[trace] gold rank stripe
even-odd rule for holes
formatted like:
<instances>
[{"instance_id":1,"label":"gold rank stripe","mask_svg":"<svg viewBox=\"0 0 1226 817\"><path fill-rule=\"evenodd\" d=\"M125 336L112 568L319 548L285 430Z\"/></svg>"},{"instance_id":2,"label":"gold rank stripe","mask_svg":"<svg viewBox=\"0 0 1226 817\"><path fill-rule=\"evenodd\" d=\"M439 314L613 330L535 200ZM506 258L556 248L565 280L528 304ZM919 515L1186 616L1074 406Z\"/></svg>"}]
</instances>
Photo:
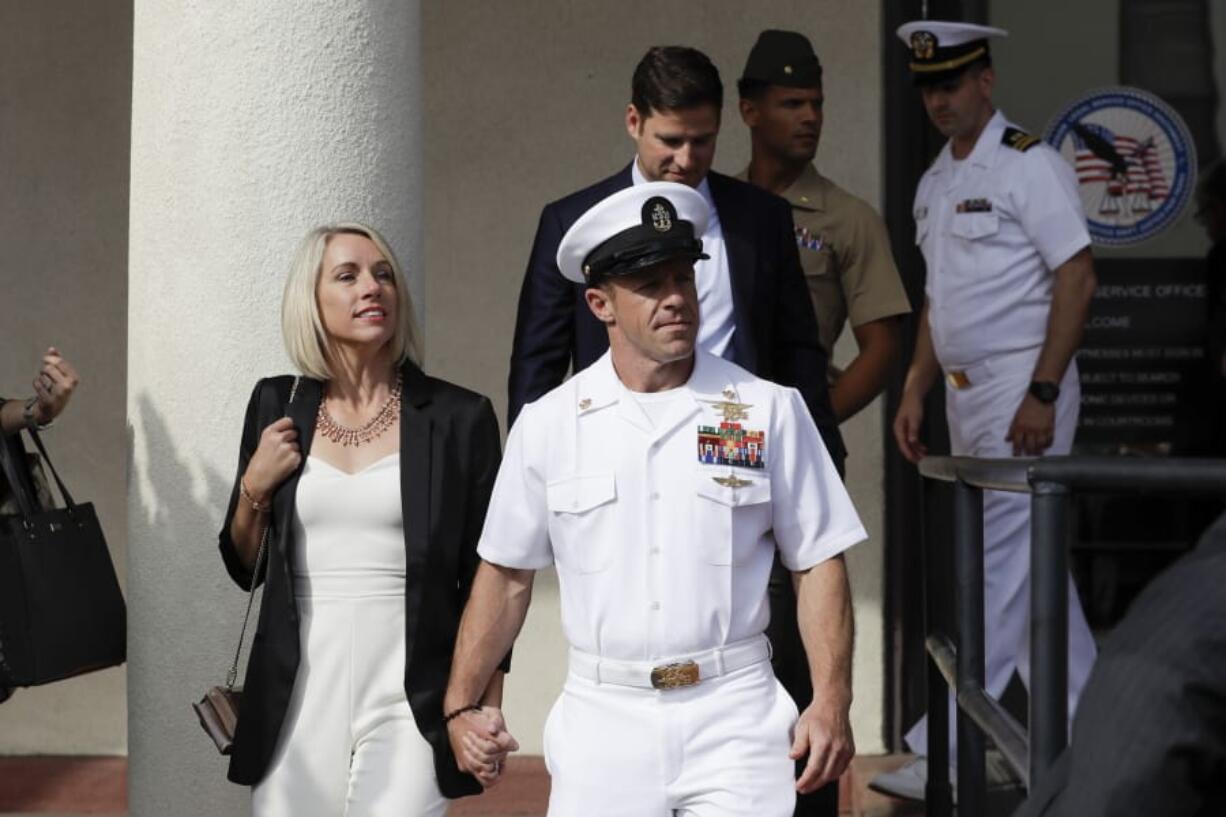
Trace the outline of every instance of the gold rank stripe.
<instances>
[{"instance_id":1,"label":"gold rank stripe","mask_svg":"<svg viewBox=\"0 0 1226 817\"><path fill-rule=\"evenodd\" d=\"M1036 144L1040 141L1039 137L1023 133L1019 133L1012 136L1010 140L1011 145L1022 152Z\"/></svg>"},{"instance_id":2,"label":"gold rank stripe","mask_svg":"<svg viewBox=\"0 0 1226 817\"><path fill-rule=\"evenodd\" d=\"M948 70L959 67L983 56L986 52L986 47L982 46L967 54L938 63L918 63L913 61L909 65L910 70L914 72L928 73Z\"/></svg>"}]
</instances>

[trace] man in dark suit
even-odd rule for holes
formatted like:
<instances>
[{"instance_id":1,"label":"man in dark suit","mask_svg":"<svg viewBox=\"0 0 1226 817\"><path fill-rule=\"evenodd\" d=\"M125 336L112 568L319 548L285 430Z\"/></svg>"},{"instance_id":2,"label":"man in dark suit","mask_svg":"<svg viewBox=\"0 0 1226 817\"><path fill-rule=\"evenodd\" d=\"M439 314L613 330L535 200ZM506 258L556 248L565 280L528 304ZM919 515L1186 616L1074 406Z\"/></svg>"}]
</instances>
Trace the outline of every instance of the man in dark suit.
<instances>
[{"instance_id":1,"label":"man in dark suit","mask_svg":"<svg viewBox=\"0 0 1226 817\"><path fill-rule=\"evenodd\" d=\"M1206 817L1226 814L1226 592L1226 518L1224 514L1204 536L1198 546L1150 584L1105 642L1085 688L1073 723L1073 740L1052 771L1014 817Z\"/></svg>"},{"instance_id":2,"label":"man in dark suit","mask_svg":"<svg viewBox=\"0 0 1226 817\"><path fill-rule=\"evenodd\" d=\"M645 181L675 181L698 189L711 209L711 218L701 240L708 259L695 263L701 322L697 346L734 362L758 376L799 390L840 473L846 455L829 400L826 378L828 359L819 342L817 323L800 263L789 202L740 180L710 171L721 119L723 88L718 72L707 56L692 48L672 46L650 48L636 67L624 123L637 148L634 161L614 175L544 207L520 295L509 381L508 425L513 424L521 408L561 384L569 369L578 372L597 360L608 348L607 331L584 303L584 286L570 282L558 271L556 256L561 238L584 212L617 191ZM795 615L796 601L789 574L777 564L770 586L772 640L776 674L802 708L813 697ZM797 815L834 814L837 807L837 782L798 800Z\"/></svg>"},{"instance_id":3,"label":"man in dark suit","mask_svg":"<svg viewBox=\"0 0 1226 817\"><path fill-rule=\"evenodd\" d=\"M841 468L845 453L829 401L825 379L827 359L819 343L816 322L798 257L789 204L785 200L722 174L711 172L722 110L723 88L717 70L702 52L685 47L657 47L648 51L635 70L625 126L636 145L636 160L612 176L544 207L520 295L509 381L508 425L513 423L521 408L563 382L569 369L579 371L598 359L608 347L605 330L583 303L583 287L567 281L557 270L555 256L562 235L585 211L614 192L642 181L676 181L697 188L713 207L713 225L702 238L710 259L697 265L702 321L698 345L737 363L757 375L800 390L834 461Z\"/></svg>"}]
</instances>

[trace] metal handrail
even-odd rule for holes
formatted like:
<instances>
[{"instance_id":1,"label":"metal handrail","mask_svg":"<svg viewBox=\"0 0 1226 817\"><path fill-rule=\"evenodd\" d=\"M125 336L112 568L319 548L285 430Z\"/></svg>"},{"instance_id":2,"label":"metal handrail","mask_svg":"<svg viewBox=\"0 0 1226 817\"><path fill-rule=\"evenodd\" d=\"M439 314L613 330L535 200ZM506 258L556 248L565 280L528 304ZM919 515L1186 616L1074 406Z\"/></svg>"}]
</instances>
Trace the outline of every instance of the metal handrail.
<instances>
[{"instance_id":1,"label":"metal handrail","mask_svg":"<svg viewBox=\"0 0 1226 817\"><path fill-rule=\"evenodd\" d=\"M1028 761L1028 745L1026 731L1007 711L1001 703L982 689L960 689L957 680L957 649L945 634L935 634L926 639L927 650L950 688L957 690L956 698L960 707L993 742L1013 771L1024 784L1028 785L1029 774Z\"/></svg>"},{"instance_id":2,"label":"metal handrail","mask_svg":"<svg viewBox=\"0 0 1226 817\"><path fill-rule=\"evenodd\" d=\"M964 813L983 814L986 800L985 736L990 737L1028 789L1037 786L1067 744L1068 578L1067 517L1074 491L1226 493L1226 460L1205 459L1057 456L1038 458L981 458L953 456L924 458L918 465L923 477L955 484L954 554L958 646L934 625L939 612L934 591L942 573L931 556L926 556L925 595L928 621L926 647L931 659L929 674L928 813L945 817L952 813L948 765L937 759L948 756L948 712L945 688L956 688L958 741L958 803ZM1031 494L1031 669L1029 729L1023 729L984 688L983 489Z\"/></svg>"}]
</instances>

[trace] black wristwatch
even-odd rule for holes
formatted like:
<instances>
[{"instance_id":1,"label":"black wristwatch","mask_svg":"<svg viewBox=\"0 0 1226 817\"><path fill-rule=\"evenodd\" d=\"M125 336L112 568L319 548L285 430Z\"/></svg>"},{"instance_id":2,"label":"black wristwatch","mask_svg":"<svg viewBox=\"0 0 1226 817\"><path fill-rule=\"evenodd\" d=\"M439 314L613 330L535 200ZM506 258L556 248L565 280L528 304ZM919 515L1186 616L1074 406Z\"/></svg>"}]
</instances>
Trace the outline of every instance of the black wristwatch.
<instances>
[{"instance_id":1,"label":"black wristwatch","mask_svg":"<svg viewBox=\"0 0 1226 817\"><path fill-rule=\"evenodd\" d=\"M1057 400L1060 392L1060 388L1056 383L1049 381L1032 381L1029 386L1029 394L1045 405L1051 405Z\"/></svg>"}]
</instances>

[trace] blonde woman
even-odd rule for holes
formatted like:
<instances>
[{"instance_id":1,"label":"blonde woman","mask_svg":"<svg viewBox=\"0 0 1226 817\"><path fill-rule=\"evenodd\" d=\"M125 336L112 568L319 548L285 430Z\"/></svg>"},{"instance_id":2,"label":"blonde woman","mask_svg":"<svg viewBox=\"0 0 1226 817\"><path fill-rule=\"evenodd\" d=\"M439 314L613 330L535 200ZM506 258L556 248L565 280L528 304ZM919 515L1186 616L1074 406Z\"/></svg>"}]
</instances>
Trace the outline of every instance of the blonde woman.
<instances>
[{"instance_id":1,"label":"blonde woman","mask_svg":"<svg viewBox=\"0 0 1226 817\"><path fill-rule=\"evenodd\" d=\"M282 328L288 355L303 376L266 378L256 384L247 410L235 484L219 539L225 565L240 587L264 580L264 595L247 669L242 706L229 773L232 781L252 786L255 817L331 817L443 815L447 798L476 793L496 780L500 763L487 764L484 780L460 773L448 746L441 704L459 619L477 562L475 548L500 458L499 431L488 399L422 373L411 299L402 270L385 240L373 229L355 223L314 228L301 243L283 295ZM487 689L483 703L498 706L502 674ZM266 552L257 575L253 575L266 528ZM507 741L504 732L492 726L489 739Z\"/></svg>"}]
</instances>

